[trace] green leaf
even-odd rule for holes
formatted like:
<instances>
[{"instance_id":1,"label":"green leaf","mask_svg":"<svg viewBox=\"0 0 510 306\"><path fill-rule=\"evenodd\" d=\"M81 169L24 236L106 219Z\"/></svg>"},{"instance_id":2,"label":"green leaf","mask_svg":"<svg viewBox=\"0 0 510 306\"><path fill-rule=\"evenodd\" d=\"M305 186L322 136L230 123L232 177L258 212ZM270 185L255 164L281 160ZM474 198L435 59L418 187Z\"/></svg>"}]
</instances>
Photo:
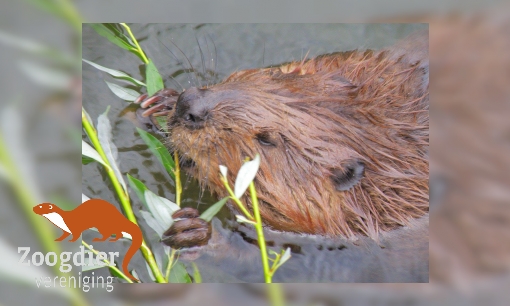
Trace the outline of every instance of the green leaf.
<instances>
[{"instance_id":1,"label":"green leaf","mask_svg":"<svg viewBox=\"0 0 510 306\"><path fill-rule=\"evenodd\" d=\"M186 270L185 266L181 263L180 262L176 262L171 269L170 273L169 282L172 283L190 283L192 282L190 277Z\"/></svg>"},{"instance_id":2,"label":"green leaf","mask_svg":"<svg viewBox=\"0 0 510 306\"><path fill-rule=\"evenodd\" d=\"M146 190L144 193L147 205L149 211L152 215L157 221L162 228L168 229L173 223L172 214L176 211L180 209L176 204L165 198L158 196L149 190Z\"/></svg>"},{"instance_id":3,"label":"green leaf","mask_svg":"<svg viewBox=\"0 0 510 306\"><path fill-rule=\"evenodd\" d=\"M41 85L54 89L65 90L69 89L72 79L72 73L44 66L38 63L26 61L21 61L19 64L22 71L35 82Z\"/></svg>"},{"instance_id":4,"label":"green leaf","mask_svg":"<svg viewBox=\"0 0 510 306\"><path fill-rule=\"evenodd\" d=\"M157 122L158 126L157 128L162 130L166 133L168 133L168 120L166 116L157 116L155 118Z\"/></svg>"},{"instance_id":5,"label":"green leaf","mask_svg":"<svg viewBox=\"0 0 510 306\"><path fill-rule=\"evenodd\" d=\"M274 268L274 272L275 271L282 265L291 258L291 252L290 248L288 248L284 251L284 253L282 249L282 251L283 253L280 259Z\"/></svg>"},{"instance_id":6,"label":"green leaf","mask_svg":"<svg viewBox=\"0 0 510 306\"><path fill-rule=\"evenodd\" d=\"M84 156L88 161L89 159L94 160L106 166L107 167L109 167L101 157L97 151L91 146L89 144L82 140L82 164Z\"/></svg>"},{"instance_id":7,"label":"green leaf","mask_svg":"<svg viewBox=\"0 0 510 306\"><path fill-rule=\"evenodd\" d=\"M90 163L95 161L95 160L89 157L83 156L82 154L82 165L86 165Z\"/></svg>"},{"instance_id":8,"label":"green leaf","mask_svg":"<svg viewBox=\"0 0 510 306\"><path fill-rule=\"evenodd\" d=\"M146 84L136 79L121 71L116 70L108 68L105 67L90 61L83 59L81 60L83 61L98 69L99 70L103 71L113 76L113 77L123 79L131 82L136 85L146 86Z\"/></svg>"},{"instance_id":9,"label":"green leaf","mask_svg":"<svg viewBox=\"0 0 510 306\"><path fill-rule=\"evenodd\" d=\"M135 192L144 205L147 211L140 210L140 213L148 225L157 233L160 238L162 238L164 232L170 227L173 222L171 215L177 210L181 208L169 200L158 196L150 191L142 182L128 174L127 174L129 185Z\"/></svg>"},{"instance_id":10,"label":"green leaf","mask_svg":"<svg viewBox=\"0 0 510 306\"><path fill-rule=\"evenodd\" d=\"M146 74L147 90L148 96L151 96L158 91L164 88L164 86L162 78L154 64L150 58L149 62L146 66Z\"/></svg>"},{"instance_id":11,"label":"green leaf","mask_svg":"<svg viewBox=\"0 0 510 306\"><path fill-rule=\"evenodd\" d=\"M109 163L110 167L113 171L117 179L122 186L125 192L127 193L127 187L119 168L117 164L118 157L118 153L117 148L113 142L112 136L111 125L109 120L107 116L109 110L109 106L106 111L98 117L98 122L97 126L98 138L101 146L104 152Z\"/></svg>"},{"instance_id":12,"label":"green leaf","mask_svg":"<svg viewBox=\"0 0 510 306\"><path fill-rule=\"evenodd\" d=\"M156 261L157 266L162 272L166 270L167 265L168 267L169 256L169 252L166 250L171 250L170 248L166 247L163 248L164 251L162 252L160 251L154 252L154 257Z\"/></svg>"},{"instance_id":13,"label":"green leaf","mask_svg":"<svg viewBox=\"0 0 510 306\"><path fill-rule=\"evenodd\" d=\"M236 221L240 223L247 223L255 225L257 224L256 222L252 221L241 215L236 215Z\"/></svg>"},{"instance_id":14,"label":"green leaf","mask_svg":"<svg viewBox=\"0 0 510 306\"><path fill-rule=\"evenodd\" d=\"M111 42L120 47L124 49L132 52L136 48L129 38L125 35L122 31L111 24L91 24L94 30L100 35L106 38Z\"/></svg>"},{"instance_id":15,"label":"green leaf","mask_svg":"<svg viewBox=\"0 0 510 306\"><path fill-rule=\"evenodd\" d=\"M97 264L96 259L96 255L93 255L92 260L89 260L89 256L90 255L86 254L85 258L85 262L83 266L81 267L83 272L94 270L102 268L107 267L106 264L102 260L100 264ZM89 252L88 253L92 253L90 252Z\"/></svg>"},{"instance_id":16,"label":"green leaf","mask_svg":"<svg viewBox=\"0 0 510 306\"><path fill-rule=\"evenodd\" d=\"M150 212L145 211L141 210L140 212L142 216L145 221L158 235L160 239L162 238L164 233L168 228L163 228L163 226L154 218Z\"/></svg>"},{"instance_id":17,"label":"green leaf","mask_svg":"<svg viewBox=\"0 0 510 306\"><path fill-rule=\"evenodd\" d=\"M26 39L22 37L4 32L0 30L0 43L9 46L38 57L43 57L49 59L58 64L67 67L73 68L77 65L73 64L75 60L73 56L67 53L64 53L59 50L52 48L46 46L34 41Z\"/></svg>"},{"instance_id":18,"label":"green leaf","mask_svg":"<svg viewBox=\"0 0 510 306\"><path fill-rule=\"evenodd\" d=\"M55 15L68 23L73 27L75 31L81 34L82 19L73 2L68 1L50 0L28 0L33 4L41 9L51 13Z\"/></svg>"},{"instance_id":19,"label":"green leaf","mask_svg":"<svg viewBox=\"0 0 510 306\"><path fill-rule=\"evenodd\" d=\"M131 275L137 279L140 279L135 269L134 269L130 271ZM155 279L152 280L155 282ZM147 262L146 265L148 265Z\"/></svg>"},{"instance_id":20,"label":"green leaf","mask_svg":"<svg viewBox=\"0 0 510 306\"><path fill-rule=\"evenodd\" d=\"M132 89L123 87L119 85L105 81L105 82L113 93L120 98L127 101L135 101L140 95L138 92Z\"/></svg>"},{"instance_id":21,"label":"green leaf","mask_svg":"<svg viewBox=\"0 0 510 306\"><path fill-rule=\"evenodd\" d=\"M145 191L149 189L139 180L133 177L129 174L127 174L128 180L128 182L130 186L135 192L140 201L144 204L145 208L147 205L145 198Z\"/></svg>"},{"instance_id":22,"label":"green leaf","mask_svg":"<svg viewBox=\"0 0 510 306\"><path fill-rule=\"evenodd\" d=\"M137 128L138 133L144 141L148 146L150 150L156 157L165 168L171 177L175 179L175 172L174 174L175 165L174 161L172 157L165 146L154 136L147 132L139 128Z\"/></svg>"},{"instance_id":23,"label":"green leaf","mask_svg":"<svg viewBox=\"0 0 510 306\"><path fill-rule=\"evenodd\" d=\"M225 179L227 179L228 170L226 166L222 165L219 165L220 171L220 172Z\"/></svg>"},{"instance_id":24,"label":"green leaf","mask_svg":"<svg viewBox=\"0 0 510 306\"><path fill-rule=\"evenodd\" d=\"M110 272L112 276L116 277L124 281L125 281L125 278L123 277L128 277L122 274L124 273L117 271L119 270L114 269L111 267L109 267ZM131 271L132 275L134 271ZM118 264L117 267L119 266ZM135 277L137 277L136 275Z\"/></svg>"},{"instance_id":25,"label":"green leaf","mask_svg":"<svg viewBox=\"0 0 510 306\"><path fill-rule=\"evenodd\" d=\"M208 222L210 222L214 216L218 213L225 204L228 201L229 197L225 197L216 203L211 206L205 211L199 217Z\"/></svg>"},{"instance_id":26,"label":"green leaf","mask_svg":"<svg viewBox=\"0 0 510 306\"><path fill-rule=\"evenodd\" d=\"M244 163L241 167L239 171L235 182L234 191L235 196L239 199L241 198L248 187L255 177L260 165L260 157L258 153L253 160Z\"/></svg>"}]
</instances>

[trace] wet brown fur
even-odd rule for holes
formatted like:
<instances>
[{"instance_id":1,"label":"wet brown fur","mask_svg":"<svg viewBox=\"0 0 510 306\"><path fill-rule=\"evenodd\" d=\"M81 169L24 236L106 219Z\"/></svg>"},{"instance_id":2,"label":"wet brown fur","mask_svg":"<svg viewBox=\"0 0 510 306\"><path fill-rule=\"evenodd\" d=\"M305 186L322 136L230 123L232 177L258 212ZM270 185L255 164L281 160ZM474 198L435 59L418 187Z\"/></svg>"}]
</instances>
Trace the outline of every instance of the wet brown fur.
<instances>
[{"instance_id":1,"label":"wet brown fur","mask_svg":"<svg viewBox=\"0 0 510 306\"><path fill-rule=\"evenodd\" d=\"M206 89L208 98L221 100L209 113L203 129L190 129L183 124L182 118L170 117L170 144L184 159L188 158L194 161L194 166L188 169L204 186L220 196L228 195L220 180L219 165L225 165L229 170L228 178L232 187L235 177L245 158L259 153L261 157L260 169L255 180L263 222L275 230L349 237L361 234L377 239L379 232L391 230L408 223L410 219L422 216L428 212L428 146L429 142L428 33L420 33L389 49L378 51L355 51L325 55L309 60L294 62L277 67L235 72L223 82ZM361 160L365 165L364 177L348 191L337 191L331 177L335 171L343 171L342 165L352 159ZM256 138L262 135L275 145L263 145ZM251 206L249 196L244 196L242 201Z\"/></svg>"}]
</instances>

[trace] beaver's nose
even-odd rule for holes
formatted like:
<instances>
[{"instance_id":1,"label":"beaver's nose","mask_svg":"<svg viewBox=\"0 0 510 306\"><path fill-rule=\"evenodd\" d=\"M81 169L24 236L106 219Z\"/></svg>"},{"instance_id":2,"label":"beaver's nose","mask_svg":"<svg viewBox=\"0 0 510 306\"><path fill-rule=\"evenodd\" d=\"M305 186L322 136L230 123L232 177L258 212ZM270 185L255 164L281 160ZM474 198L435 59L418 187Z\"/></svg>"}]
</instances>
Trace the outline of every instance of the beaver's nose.
<instances>
[{"instance_id":1,"label":"beaver's nose","mask_svg":"<svg viewBox=\"0 0 510 306\"><path fill-rule=\"evenodd\" d=\"M207 98L208 92L206 89L200 89L192 87L183 92L179 97L176 104L175 116L182 119L185 125L191 128L199 128L203 127L204 123L208 116L211 109L211 102L210 104Z\"/></svg>"}]
</instances>

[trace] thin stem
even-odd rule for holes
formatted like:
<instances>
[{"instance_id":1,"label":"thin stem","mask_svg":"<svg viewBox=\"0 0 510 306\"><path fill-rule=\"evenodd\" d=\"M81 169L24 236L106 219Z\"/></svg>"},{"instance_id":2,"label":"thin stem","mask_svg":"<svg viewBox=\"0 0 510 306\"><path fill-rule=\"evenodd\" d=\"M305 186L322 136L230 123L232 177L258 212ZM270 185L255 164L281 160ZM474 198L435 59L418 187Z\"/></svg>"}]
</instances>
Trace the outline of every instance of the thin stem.
<instances>
[{"instance_id":1,"label":"thin stem","mask_svg":"<svg viewBox=\"0 0 510 306\"><path fill-rule=\"evenodd\" d=\"M30 1L35 5L42 9L54 14L61 18L72 26L75 32L81 36L82 24L83 20L79 13L73 5L72 1L68 0L56 0L49 4L48 3L42 4L45 2L50 2L48 1Z\"/></svg>"},{"instance_id":2,"label":"thin stem","mask_svg":"<svg viewBox=\"0 0 510 306\"><path fill-rule=\"evenodd\" d=\"M143 255L151 269L152 272L155 277L157 282L160 283L166 283L166 280L159 269L157 265L157 263L154 258L154 256L151 250L144 241L143 241L140 249Z\"/></svg>"},{"instance_id":3,"label":"thin stem","mask_svg":"<svg viewBox=\"0 0 510 306\"><path fill-rule=\"evenodd\" d=\"M275 270L276 267L280 259L281 255L282 254L277 254L270 269L271 273L274 274Z\"/></svg>"},{"instance_id":4,"label":"thin stem","mask_svg":"<svg viewBox=\"0 0 510 306\"><path fill-rule=\"evenodd\" d=\"M14 161L10 157L3 139L3 137L0 133L0 164L2 165L6 172L14 192L18 199L24 212L33 228L35 233L38 237L38 241L42 244L43 248L46 252L52 251L53 252L60 253L61 249L54 240L54 234L49 224L42 219L32 211L33 207L38 204L33 197L31 191L26 186L23 179L20 174L20 172L16 169ZM56 264L53 268L54 272L58 275L60 275L59 264Z\"/></svg>"},{"instance_id":5,"label":"thin stem","mask_svg":"<svg viewBox=\"0 0 510 306\"><path fill-rule=\"evenodd\" d=\"M104 167L112 183L121 203L121 205L128 219L137 225L138 223L131 207L129 197L126 190L124 190L117 178L111 167ZM92 144L99 154L105 163L109 165L108 160L101 146L95 129L88 120L83 110L82 111L82 125ZM141 251L152 271L158 283L166 283L166 280L159 269L152 253L143 239L141 249Z\"/></svg>"},{"instance_id":6,"label":"thin stem","mask_svg":"<svg viewBox=\"0 0 510 306\"><path fill-rule=\"evenodd\" d=\"M179 157L177 151L175 151L174 156L174 160L175 168L174 172L175 176L176 192L176 203L179 207L180 206L181 200L182 187L180 177L180 170Z\"/></svg>"},{"instance_id":7,"label":"thin stem","mask_svg":"<svg viewBox=\"0 0 510 306\"><path fill-rule=\"evenodd\" d=\"M198 284L203 282L202 281L202 280L200 272L198 268L198 267L195 262L192 262L193 270L194 268L194 273L193 277L194 279L194 283Z\"/></svg>"},{"instance_id":8,"label":"thin stem","mask_svg":"<svg viewBox=\"0 0 510 306\"><path fill-rule=\"evenodd\" d=\"M129 278L121 271L115 266L111 264L108 260L103 258L102 261L107 265L109 269L113 270L129 283L135 283ZM98 251L94 249L88 244L84 241L82 239L82 244L86 247L93 253L97 256L99 253Z\"/></svg>"},{"instance_id":9,"label":"thin stem","mask_svg":"<svg viewBox=\"0 0 510 306\"><path fill-rule=\"evenodd\" d=\"M236 203L239 208L248 219L252 221L255 221L254 217L252 215L244 206L241 201L237 198L232 190L229 185L228 182L225 177L221 176L221 179L225 186L229 194L231 199Z\"/></svg>"},{"instance_id":10,"label":"thin stem","mask_svg":"<svg viewBox=\"0 0 510 306\"><path fill-rule=\"evenodd\" d=\"M62 0L58 2L63 16L74 28L77 33L81 33L82 27L82 22L83 22L82 18L71 1L69 0Z\"/></svg>"},{"instance_id":11,"label":"thin stem","mask_svg":"<svg viewBox=\"0 0 510 306\"><path fill-rule=\"evenodd\" d=\"M176 252L176 250L172 248L171 253L169 257L169 260L166 271L166 278L167 282L169 282L169 278L171 269L173 265L174 260Z\"/></svg>"},{"instance_id":12,"label":"thin stem","mask_svg":"<svg viewBox=\"0 0 510 306\"><path fill-rule=\"evenodd\" d=\"M126 29L137 48L137 52L139 53L143 60L145 64L146 64L150 63L145 54L141 48L138 42L132 33L130 28L127 24L123 23L119 23Z\"/></svg>"},{"instance_id":13,"label":"thin stem","mask_svg":"<svg viewBox=\"0 0 510 306\"><path fill-rule=\"evenodd\" d=\"M259 209L257 196L256 193L255 186L252 181L249 186L252 203L254 215L256 223L255 227L257 233L261 256L262 264L264 272L265 283L272 283L272 274L270 270L269 265L266 247L261 218Z\"/></svg>"},{"instance_id":14,"label":"thin stem","mask_svg":"<svg viewBox=\"0 0 510 306\"><path fill-rule=\"evenodd\" d=\"M271 284L267 286L267 290L268 298L272 306L284 306L285 302L282 287L281 285L276 283L277 284Z\"/></svg>"},{"instance_id":15,"label":"thin stem","mask_svg":"<svg viewBox=\"0 0 510 306\"><path fill-rule=\"evenodd\" d=\"M5 171L9 181L25 215L28 219L43 249L46 253L53 252L60 254L61 250L59 246L54 240L54 234L48 222L44 221L44 219L33 213L32 207L37 204L30 189L26 185L24 180L17 168L8 151L2 135L0 132L0 165L2 165ZM72 304L83 306L88 305L88 303L83 296L82 292L75 288L70 288ZM59 260L57 257L58 262L53 268L54 275L63 276L65 275L59 269L60 265Z\"/></svg>"}]
</instances>

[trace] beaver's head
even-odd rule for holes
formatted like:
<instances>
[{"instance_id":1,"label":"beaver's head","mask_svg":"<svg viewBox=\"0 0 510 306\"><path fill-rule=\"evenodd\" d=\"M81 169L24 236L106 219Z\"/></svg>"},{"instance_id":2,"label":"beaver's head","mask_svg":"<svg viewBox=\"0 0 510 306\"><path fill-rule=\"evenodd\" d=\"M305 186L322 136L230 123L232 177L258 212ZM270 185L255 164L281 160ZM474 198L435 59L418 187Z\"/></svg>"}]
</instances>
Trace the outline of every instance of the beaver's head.
<instances>
[{"instance_id":1,"label":"beaver's head","mask_svg":"<svg viewBox=\"0 0 510 306\"><path fill-rule=\"evenodd\" d=\"M274 229L306 233L349 236L359 233L375 237L380 230L387 230L406 223L409 218L423 215L428 209L428 164L426 155L428 144L428 96L426 92L410 89L416 85L415 77L424 78L418 69L404 71L409 66L392 63L381 56L368 53L335 54L300 63L292 63L276 68L241 71L232 75L223 83L207 88L189 88L180 95L169 123L171 146L180 153L184 167L205 186L222 196L227 194L220 180L219 165L226 165L230 172L228 177L232 186L236 175L246 157L253 158L258 152L261 157L261 165L255 181L263 221ZM250 206L250 197L244 196L242 200Z\"/></svg>"}]
</instances>

